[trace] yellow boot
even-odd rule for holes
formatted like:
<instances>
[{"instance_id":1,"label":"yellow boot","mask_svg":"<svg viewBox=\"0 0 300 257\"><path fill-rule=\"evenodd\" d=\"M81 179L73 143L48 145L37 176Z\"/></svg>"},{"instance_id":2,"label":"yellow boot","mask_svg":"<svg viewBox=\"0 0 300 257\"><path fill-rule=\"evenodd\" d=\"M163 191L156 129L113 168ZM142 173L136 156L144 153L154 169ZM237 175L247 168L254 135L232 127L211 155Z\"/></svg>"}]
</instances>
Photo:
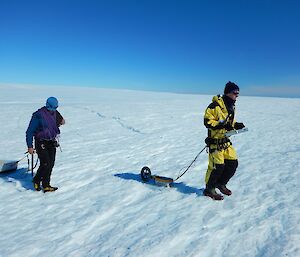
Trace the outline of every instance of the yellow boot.
<instances>
[{"instance_id":1,"label":"yellow boot","mask_svg":"<svg viewBox=\"0 0 300 257\"><path fill-rule=\"evenodd\" d=\"M53 192L57 190L59 188L57 187L53 187L49 185L49 186L43 188L43 191L44 193L49 192Z\"/></svg>"}]
</instances>

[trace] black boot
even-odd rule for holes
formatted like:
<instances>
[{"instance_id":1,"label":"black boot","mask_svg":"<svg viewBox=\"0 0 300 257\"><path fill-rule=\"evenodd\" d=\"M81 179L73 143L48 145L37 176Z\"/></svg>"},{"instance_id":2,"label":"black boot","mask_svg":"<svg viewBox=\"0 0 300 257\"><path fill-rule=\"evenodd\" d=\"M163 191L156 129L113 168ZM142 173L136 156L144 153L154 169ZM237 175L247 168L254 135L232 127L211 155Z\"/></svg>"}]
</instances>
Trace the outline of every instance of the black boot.
<instances>
[{"instance_id":1,"label":"black boot","mask_svg":"<svg viewBox=\"0 0 300 257\"><path fill-rule=\"evenodd\" d=\"M205 189L203 193L203 195L207 196L213 199L214 200L222 200L225 198L222 195L217 193L214 188L210 189Z\"/></svg>"},{"instance_id":2,"label":"black boot","mask_svg":"<svg viewBox=\"0 0 300 257\"><path fill-rule=\"evenodd\" d=\"M232 191L227 188L226 185L217 185L216 189L217 188L218 188L222 194L229 196L232 195Z\"/></svg>"}]
</instances>

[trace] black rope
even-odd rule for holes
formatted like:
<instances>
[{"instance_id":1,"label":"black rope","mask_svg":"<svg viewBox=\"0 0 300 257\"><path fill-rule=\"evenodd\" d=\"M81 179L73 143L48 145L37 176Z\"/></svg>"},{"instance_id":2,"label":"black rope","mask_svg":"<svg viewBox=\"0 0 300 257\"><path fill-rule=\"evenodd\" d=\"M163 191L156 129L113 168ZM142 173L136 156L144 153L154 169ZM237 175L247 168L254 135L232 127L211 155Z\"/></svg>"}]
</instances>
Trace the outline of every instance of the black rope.
<instances>
[{"instance_id":1,"label":"black rope","mask_svg":"<svg viewBox=\"0 0 300 257\"><path fill-rule=\"evenodd\" d=\"M38 163L38 157L34 166L33 162L34 163L33 153L31 156L31 166L30 164L30 160L29 158L30 154L28 154L26 155L27 159L28 167L28 171L31 170L31 174L33 178L33 172L36 167Z\"/></svg>"},{"instance_id":2,"label":"black rope","mask_svg":"<svg viewBox=\"0 0 300 257\"><path fill-rule=\"evenodd\" d=\"M32 153L31 156L31 174L33 178L33 172L34 168L33 165L34 161L34 157Z\"/></svg>"},{"instance_id":3,"label":"black rope","mask_svg":"<svg viewBox=\"0 0 300 257\"><path fill-rule=\"evenodd\" d=\"M37 158L36 162L33 168L34 169L35 169L38 163L39 159Z\"/></svg>"},{"instance_id":4,"label":"black rope","mask_svg":"<svg viewBox=\"0 0 300 257\"><path fill-rule=\"evenodd\" d=\"M207 145L205 145L205 147L198 153L194 159L189 165L183 173L177 177L174 181L178 180L178 179L184 175L190 168L197 159L202 152L207 148Z\"/></svg>"}]
</instances>

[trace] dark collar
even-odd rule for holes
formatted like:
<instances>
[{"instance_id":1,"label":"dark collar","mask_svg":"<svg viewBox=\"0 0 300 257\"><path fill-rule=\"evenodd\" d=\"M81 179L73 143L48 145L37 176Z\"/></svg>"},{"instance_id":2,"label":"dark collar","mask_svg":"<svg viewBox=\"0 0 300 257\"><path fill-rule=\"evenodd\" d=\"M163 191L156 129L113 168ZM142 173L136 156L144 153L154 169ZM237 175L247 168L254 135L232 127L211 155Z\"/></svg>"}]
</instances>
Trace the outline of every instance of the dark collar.
<instances>
[{"instance_id":1,"label":"dark collar","mask_svg":"<svg viewBox=\"0 0 300 257\"><path fill-rule=\"evenodd\" d=\"M233 113L234 111L235 101L233 100L229 97L225 95L222 96L224 97L222 97L226 107L228 111L228 113Z\"/></svg>"}]
</instances>

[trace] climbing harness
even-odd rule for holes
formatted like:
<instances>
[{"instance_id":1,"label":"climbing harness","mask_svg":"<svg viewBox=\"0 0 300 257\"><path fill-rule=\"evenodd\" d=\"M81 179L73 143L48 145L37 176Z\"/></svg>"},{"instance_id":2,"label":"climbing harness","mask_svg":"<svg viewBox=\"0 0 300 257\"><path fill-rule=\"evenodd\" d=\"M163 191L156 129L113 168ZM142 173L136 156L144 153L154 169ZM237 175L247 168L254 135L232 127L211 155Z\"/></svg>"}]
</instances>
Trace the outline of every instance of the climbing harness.
<instances>
[{"instance_id":1,"label":"climbing harness","mask_svg":"<svg viewBox=\"0 0 300 257\"><path fill-rule=\"evenodd\" d=\"M209 147L209 151L211 152L217 150L219 150L218 151L227 149L232 144L229 138L227 137L219 139L216 139L208 137L205 140L206 145Z\"/></svg>"}]
</instances>

